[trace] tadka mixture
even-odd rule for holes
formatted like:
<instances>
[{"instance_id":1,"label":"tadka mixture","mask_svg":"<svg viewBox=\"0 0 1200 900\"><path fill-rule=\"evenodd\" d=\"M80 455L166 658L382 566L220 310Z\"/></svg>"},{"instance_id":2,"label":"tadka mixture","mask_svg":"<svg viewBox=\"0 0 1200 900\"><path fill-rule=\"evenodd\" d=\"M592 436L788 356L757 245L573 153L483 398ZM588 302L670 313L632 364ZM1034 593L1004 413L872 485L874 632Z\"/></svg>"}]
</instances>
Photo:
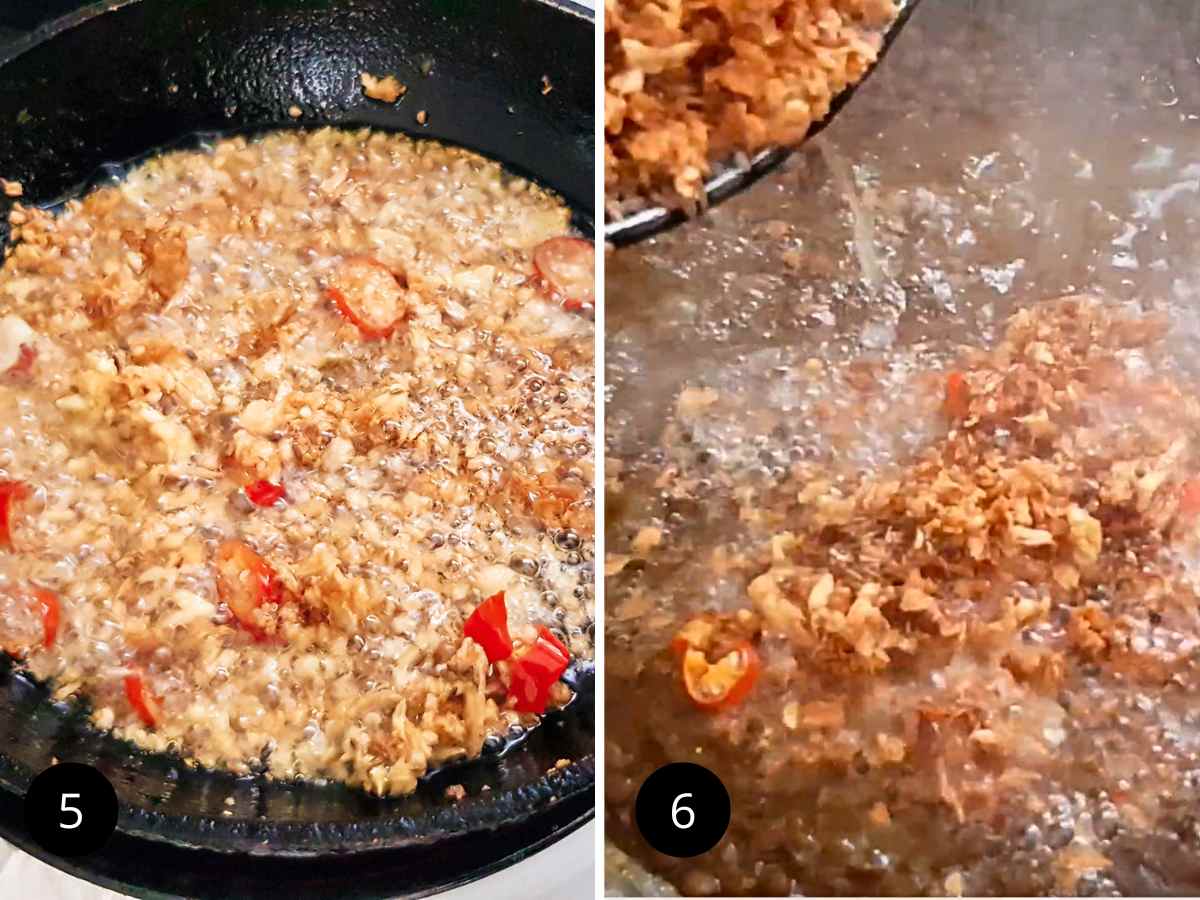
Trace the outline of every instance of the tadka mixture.
<instances>
[{"instance_id":1,"label":"tadka mixture","mask_svg":"<svg viewBox=\"0 0 1200 900\"><path fill-rule=\"evenodd\" d=\"M1084 892L1142 842L1186 828L1200 768L1194 701L1200 657L1200 404L1192 381L1171 358L1166 320L1074 296L1017 312L996 348L967 350L950 371L916 373L890 388L898 419L880 427L923 429L924 444L893 466L863 468L845 448L856 427L855 404L876 400L888 381L889 360L868 358L836 372L813 360L811 382L840 385L837 403L814 388L812 409L796 418L829 434L832 457L800 461L777 485L732 487L742 523L771 536L760 544L671 547L656 527L641 528L626 554L609 559L613 600L607 660L610 696L654 698L640 717L607 718L609 834L689 894L1013 895ZM733 796L734 821L719 847L693 860L673 860L648 851L631 820L635 788L658 764L680 760L698 761L719 773ZM743 597L705 608L684 593L669 607L640 585L632 561L666 554L706 560L711 583L741 579ZM680 398L676 437L722 404L718 390L692 386ZM682 499L716 474L668 464L657 484ZM1046 854L1014 868L1015 853L1038 849ZM1100 798L1094 812L1077 809L1075 797Z\"/></svg>"},{"instance_id":2,"label":"tadka mixture","mask_svg":"<svg viewBox=\"0 0 1200 900\"><path fill-rule=\"evenodd\" d=\"M472 153L390 134L324 130L222 140L208 152L168 153L53 215L20 205L13 208L14 244L0 273L0 645L54 685L57 697L86 697L96 724L151 750L173 750L199 764L349 782L380 794L404 794L431 765L479 753L485 740L570 699L560 677L571 659L592 656L593 390L592 245L569 235L569 213L557 199Z\"/></svg>"}]
</instances>

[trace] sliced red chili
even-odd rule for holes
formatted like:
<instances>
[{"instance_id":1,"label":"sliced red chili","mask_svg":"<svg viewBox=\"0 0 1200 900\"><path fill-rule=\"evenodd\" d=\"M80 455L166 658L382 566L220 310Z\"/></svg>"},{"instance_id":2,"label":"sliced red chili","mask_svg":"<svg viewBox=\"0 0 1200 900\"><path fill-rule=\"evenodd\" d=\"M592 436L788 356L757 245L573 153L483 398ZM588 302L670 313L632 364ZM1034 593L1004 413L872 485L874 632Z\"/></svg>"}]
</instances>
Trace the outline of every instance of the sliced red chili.
<instances>
[{"instance_id":1,"label":"sliced red chili","mask_svg":"<svg viewBox=\"0 0 1200 900\"><path fill-rule=\"evenodd\" d=\"M682 679L688 696L699 708L712 712L739 704L750 693L761 671L761 664L757 653L747 640L739 640L731 645L726 641L723 646L729 649L715 662L710 662L708 653L721 646L718 636L719 622L711 616L705 615L689 620L677 633L669 646L680 662Z\"/></svg>"},{"instance_id":2,"label":"sliced red chili","mask_svg":"<svg viewBox=\"0 0 1200 900\"><path fill-rule=\"evenodd\" d=\"M52 591L42 588L33 588L33 594L41 606L44 637L43 645L47 649L52 647L56 639L60 622L61 609L58 595Z\"/></svg>"},{"instance_id":3,"label":"sliced red chili","mask_svg":"<svg viewBox=\"0 0 1200 900\"><path fill-rule=\"evenodd\" d=\"M342 315L356 325L364 339L383 339L389 337L407 312L407 284L376 259L365 257L351 257L342 262L326 290Z\"/></svg>"},{"instance_id":4,"label":"sliced red chili","mask_svg":"<svg viewBox=\"0 0 1200 900\"><path fill-rule=\"evenodd\" d=\"M0 547L12 548L12 514L14 505L18 502L27 499L31 493L27 485L21 482L4 480L0 482Z\"/></svg>"},{"instance_id":5,"label":"sliced red chili","mask_svg":"<svg viewBox=\"0 0 1200 900\"><path fill-rule=\"evenodd\" d=\"M274 569L243 541L231 540L223 543L218 549L216 559L218 594L242 627L260 641L266 640L268 635L255 611L265 605L279 606L285 599L283 587Z\"/></svg>"},{"instance_id":6,"label":"sliced red chili","mask_svg":"<svg viewBox=\"0 0 1200 900\"><path fill-rule=\"evenodd\" d=\"M705 711L714 712L737 705L747 697L758 679L761 669L761 664L757 653L748 641L741 641L730 651L715 662L710 662L702 649L689 648L683 653L682 672L685 689L694 704Z\"/></svg>"},{"instance_id":7,"label":"sliced red chili","mask_svg":"<svg viewBox=\"0 0 1200 900\"><path fill-rule=\"evenodd\" d=\"M512 654L513 646L508 628L505 595L502 590L481 602L468 618L464 627L464 633L483 648L489 661L493 663L509 658Z\"/></svg>"},{"instance_id":8,"label":"sliced red chili","mask_svg":"<svg viewBox=\"0 0 1200 900\"><path fill-rule=\"evenodd\" d=\"M6 374L16 377L22 377L30 374L37 357L37 351L35 346L27 344L22 344L19 348L19 353L17 361L7 370Z\"/></svg>"},{"instance_id":9,"label":"sliced red chili","mask_svg":"<svg viewBox=\"0 0 1200 900\"><path fill-rule=\"evenodd\" d=\"M960 420L966 418L969 412L970 396L969 389L964 376L961 372L954 371L948 374L946 381L943 409L948 418L955 420Z\"/></svg>"},{"instance_id":10,"label":"sliced red chili","mask_svg":"<svg viewBox=\"0 0 1200 900\"><path fill-rule=\"evenodd\" d=\"M286 492L283 486L264 480L259 480L252 483L245 488L245 492L249 500L256 505L262 507L272 506L278 501L286 496Z\"/></svg>"},{"instance_id":11,"label":"sliced red chili","mask_svg":"<svg viewBox=\"0 0 1200 900\"><path fill-rule=\"evenodd\" d=\"M569 651L545 626L539 626L537 639L533 646L512 663L509 668L508 692L514 700L514 707L517 711L541 714L547 707L550 690L566 670L569 663Z\"/></svg>"},{"instance_id":12,"label":"sliced red chili","mask_svg":"<svg viewBox=\"0 0 1200 900\"><path fill-rule=\"evenodd\" d=\"M156 726L161 718L161 705L159 700L146 689L143 678L139 675L133 674L124 677L124 690L128 701L143 723L148 727L152 728Z\"/></svg>"},{"instance_id":13,"label":"sliced red chili","mask_svg":"<svg viewBox=\"0 0 1200 900\"><path fill-rule=\"evenodd\" d=\"M590 241L572 237L556 237L543 242L534 250L533 261L540 286L549 299L561 301L566 310L580 310L586 305L593 305L595 296L595 248Z\"/></svg>"}]
</instances>

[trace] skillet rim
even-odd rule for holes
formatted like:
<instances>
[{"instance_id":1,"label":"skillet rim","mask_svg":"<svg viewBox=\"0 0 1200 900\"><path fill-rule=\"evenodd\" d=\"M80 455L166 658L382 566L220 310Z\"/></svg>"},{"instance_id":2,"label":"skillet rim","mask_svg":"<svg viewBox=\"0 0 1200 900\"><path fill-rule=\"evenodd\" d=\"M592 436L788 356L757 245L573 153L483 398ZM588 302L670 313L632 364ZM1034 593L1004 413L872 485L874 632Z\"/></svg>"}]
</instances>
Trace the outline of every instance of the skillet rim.
<instances>
[{"instance_id":1,"label":"skillet rim","mask_svg":"<svg viewBox=\"0 0 1200 900\"><path fill-rule=\"evenodd\" d=\"M0 68L36 46L95 17L141 3L146 0L91 0L93 1L69 13L53 18L18 38L8 43L6 50L0 51ZM525 0L555 9L591 23L595 28L595 15L593 9L573 0Z\"/></svg>"}]
</instances>

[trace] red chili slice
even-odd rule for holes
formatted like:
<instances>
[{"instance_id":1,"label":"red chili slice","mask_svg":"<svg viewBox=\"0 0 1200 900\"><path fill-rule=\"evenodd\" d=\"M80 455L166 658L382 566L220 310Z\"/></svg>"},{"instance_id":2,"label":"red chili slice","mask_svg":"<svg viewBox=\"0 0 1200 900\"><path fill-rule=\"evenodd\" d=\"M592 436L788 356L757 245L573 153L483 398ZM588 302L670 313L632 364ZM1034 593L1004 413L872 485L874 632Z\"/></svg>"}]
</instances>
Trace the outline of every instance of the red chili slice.
<instances>
[{"instance_id":1,"label":"red chili slice","mask_svg":"<svg viewBox=\"0 0 1200 900\"><path fill-rule=\"evenodd\" d=\"M33 588L33 594L41 606L44 637L43 646L47 649L52 647L56 639L59 627L61 612L59 597L56 593L44 588Z\"/></svg>"},{"instance_id":2,"label":"red chili slice","mask_svg":"<svg viewBox=\"0 0 1200 900\"><path fill-rule=\"evenodd\" d=\"M965 419L969 411L970 397L969 388L962 373L955 371L948 374L946 381L943 409L948 418L955 420Z\"/></svg>"},{"instance_id":3,"label":"red chili slice","mask_svg":"<svg viewBox=\"0 0 1200 900\"><path fill-rule=\"evenodd\" d=\"M37 357L37 352L36 347L26 344L22 344L19 348L19 353L17 361L6 371L6 374L16 377L22 377L30 374Z\"/></svg>"},{"instance_id":4,"label":"red chili slice","mask_svg":"<svg viewBox=\"0 0 1200 900\"><path fill-rule=\"evenodd\" d=\"M406 279L395 275L381 263L370 257L350 257L341 264L326 290L343 316L357 325L364 339L383 339L389 337L407 312Z\"/></svg>"},{"instance_id":5,"label":"red chili slice","mask_svg":"<svg viewBox=\"0 0 1200 900\"><path fill-rule=\"evenodd\" d=\"M472 639L484 649L488 659L492 663L509 658L514 650L508 628L505 595L502 590L481 602L468 618L464 627L464 635Z\"/></svg>"},{"instance_id":6,"label":"red chili slice","mask_svg":"<svg viewBox=\"0 0 1200 900\"><path fill-rule=\"evenodd\" d=\"M29 498L31 492L25 483L5 480L0 482L0 547L12 548L12 512L14 504Z\"/></svg>"},{"instance_id":7,"label":"red chili slice","mask_svg":"<svg viewBox=\"0 0 1200 900\"><path fill-rule=\"evenodd\" d=\"M534 250L533 261L543 292L552 300L560 300L566 310L578 310L594 304L595 250L592 242L572 237L556 237L543 242Z\"/></svg>"},{"instance_id":8,"label":"red chili slice","mask_svg":"<svg viewBox=\"0 0 1200 900\"><path fill-rule=\"evenodd\" d=\"M275 570L244 542L231 540L223 543L218 549L216 559L218 593L242 627L258 641L265 641L269 637L255 614L256 609L265 605L280 605L284 600L284 592Z\"/></svg>"},{"instance_id":9,"label":"red chili slice","mask_svg":"<svg viewBox=\"0 0 1200 900\"><path fill-rule=\"evenodd\" d=\"M249 500L256 505L263 507L272 506L286 495L285 487L265 480L258 480L247 486L245 492Z\"/></svg>"},{"instance_id":10,"label":"red chili slice","mask_svg":"<svg viewBox=\"0 0 1200 900\"><path fill-rule=\"evenodd\" d=\"M690 698L696 706L706 711L713 712L740 704L749 694L757 680L761 670L761 664L757 653L749 642L741 641L728 653L715 662L710 662L703 650L691 648L684 652L682 662L682 672L685 688Z\"/></svg>"},{"instance_id":11,"label":"red chili slice","mask_svg":"<svg viewBox=\"0 0 1200 900\"><path fill-rule=\"evenodd\" d=\"M145 687L143 678L139 675L127 675L124 679L124 688L127 699L141 720L146 726L151 728L155 727L161 718L161 708L160 701L151 694Z\"/></svg>"},{"instance_id":12,"label":"red chili slice","mask_svg":"<svg viewBox=\"0 0 1200 900\"><path fill-rule=\"evenodd\" d=\"M514 699L514 707L517 711L541 714L545 711L549 698L549 691L565 671L569 663L569 651L545 626L539 626L537 639L534 645L510 665L508 691Z\"/></svg>"}]
</instances>

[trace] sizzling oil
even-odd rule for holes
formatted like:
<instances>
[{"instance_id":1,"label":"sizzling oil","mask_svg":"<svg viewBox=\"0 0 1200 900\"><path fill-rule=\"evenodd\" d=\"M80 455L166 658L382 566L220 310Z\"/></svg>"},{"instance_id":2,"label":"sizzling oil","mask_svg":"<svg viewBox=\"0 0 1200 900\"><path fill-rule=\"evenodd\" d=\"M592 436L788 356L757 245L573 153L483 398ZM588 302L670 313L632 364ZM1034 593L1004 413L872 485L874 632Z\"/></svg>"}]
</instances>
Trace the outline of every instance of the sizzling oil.
<instances>
[{"instance_id":1,"label":"sizzling oil","mask_svg":"<svg viewBox=\"0 0 1200 900\"><path fill-rule=\"evenodd\" d=\"M834 459L864 472L901 463L928 439L930 424L905 386L914 376L943 367L960 344L990 345L1010 310L1079 290L1166 314L1172 321L1169 368L1189 383L1197 374L1200 214L1200 59L1200 21L1188 4L1061 3L957 3L926 0L885 64L818 142L803 149L785 170L685 228L608 259L608 369L609 553L625 556L642 526L662 528L664 548L609 579L607 648L608 708L608 834L686 893L1044 893L1056 890L1053 858L1076 838L1099 841L1114 862L1075 883L1078 894L1194 892L1200 884L1194 791L1200 769L1200 718L1175 700L1129 689L1120 695L1130 736L1147 736L1143 758L1100 754L1101 777L1071 775L1071 762L1084 756L1087 734L1068 734L1062 777L1045 789L1044 813L994 829L966 827L938 812L910 821L902 836L882 845L856 819L817 814L820 796L854 789L833 777L800 784L783 768L773 793L756 785L746 761L723 755L711 722L661 698L676 687L654 676L648 663L683 620L698 610L734 609L743 600L744 580L713 577L707 556L719 544L752 547L763 537L737 518L734 486L770 489L797 461ZM734 785L735 824L719 848L692 862L672 861L646 850L627 818L638 783L654 766L683 754L725 771ZM845 398L847 363L883 360L881 395L870 415L821 423L811 416L813 405ZM1136 833L1122 824L1115 808L1125 792L1152 791L1161 816L1149 830ZM685 427L673 415L683 388L717 390L721 403ZM659 487L668 469L692 485L687 493ZM630 697L647 697L637 718L622 712ZM751 807L740 826L738 802Z\"/></svg>"}]
</instances>

